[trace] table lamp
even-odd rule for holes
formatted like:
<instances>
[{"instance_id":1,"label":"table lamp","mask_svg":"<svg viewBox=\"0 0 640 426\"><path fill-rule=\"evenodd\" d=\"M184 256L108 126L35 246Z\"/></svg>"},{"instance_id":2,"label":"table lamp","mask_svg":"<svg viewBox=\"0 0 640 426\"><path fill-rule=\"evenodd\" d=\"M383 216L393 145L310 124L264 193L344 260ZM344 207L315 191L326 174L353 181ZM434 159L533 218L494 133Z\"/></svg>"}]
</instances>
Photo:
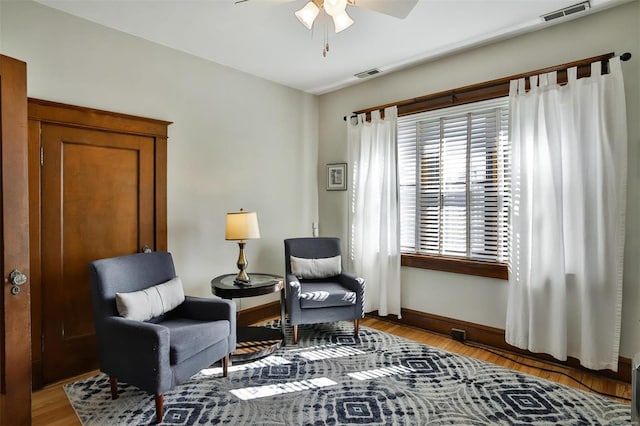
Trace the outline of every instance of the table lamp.
<instances>
[{"instance_id":1,"label":"table lamp","mask_svg":"<svg viewBox=\"0 0 640 426\"><path fill-rule=\"evenodd\" d=\"M246 212L242 209L238 212L226 213L226 225L225 240L237 240L239 247L239 256L237 262L238 273L235 280L236 283L250 283L250 278L246 271L248 264L244 252L244 247L247 239L260 239L260 234L256 212Z\"/></svg>"}]
</instances>

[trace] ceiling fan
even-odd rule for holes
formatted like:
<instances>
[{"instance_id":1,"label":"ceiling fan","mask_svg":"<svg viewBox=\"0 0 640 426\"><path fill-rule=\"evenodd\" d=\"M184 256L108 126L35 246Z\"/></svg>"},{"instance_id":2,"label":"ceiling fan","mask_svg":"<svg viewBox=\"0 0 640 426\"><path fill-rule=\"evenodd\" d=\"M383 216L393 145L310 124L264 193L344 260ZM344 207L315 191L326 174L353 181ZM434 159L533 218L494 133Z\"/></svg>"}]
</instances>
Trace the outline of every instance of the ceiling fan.
<instances>
[{"instance_id":1,"label":"ceiling fan","mask_svg":"<svg viewBox=\"0 0 640 426\"><path fill-rule=\"evenodd\" d=\"M403 19L407 17L408 15L418 2L418 0L348 0L345 2L349 5L371 10L398 18ZM320 9L325 1L321 0L311 0ZM238 4L247 2L250 0L235 0L234 4ZM287 0L291 2L295 0Z\"/></svg>"},{"instance_id":2,"label":"ceiling fan","mask_svg":"<svg viewBox=\"0 0 640 426\"><path fill-rule=\"evenodd\" d=\"M338 33L350 27L354 22L347 12L347 6L353 6L371 10L401 19L406 18L419 0L309 0L301 9L295 12L295 15L302 24L311 31L319 13L332 18L334 26L335 32ZM328 37L328 19L325 19L323 56L326 56L329 50ZM249 0L237 0L235 4L247 2Z\"/></svg>"}]
</instances>

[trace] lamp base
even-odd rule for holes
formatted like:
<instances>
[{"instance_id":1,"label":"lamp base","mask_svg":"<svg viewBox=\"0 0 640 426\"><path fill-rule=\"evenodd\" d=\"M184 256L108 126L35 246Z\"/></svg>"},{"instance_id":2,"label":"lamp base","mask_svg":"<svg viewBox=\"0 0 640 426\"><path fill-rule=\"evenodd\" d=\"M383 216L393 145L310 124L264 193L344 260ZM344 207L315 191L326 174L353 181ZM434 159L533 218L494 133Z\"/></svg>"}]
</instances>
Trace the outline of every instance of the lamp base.
<instances>
[{"instance_id":1,"label":"lamp base","mask_svg":"<svg viewBox=\"0 0 640 426\"><path fill-rule=\"evenodd\" d=\"M242 284L246 285L251 283L251 280L249 275L243 270L241 270L235 278L234 280L234 284Z\"/></svg>"},{"instance_id":2,"label":"lamp base","mask_svg":"<svg viewBox=\"0 0 640 426\"><path fill-rule=\"evenodd\" d=\"M251 281L249 276L245 271L248 265L248 263L245 256L244 251L245 242L243 241L238 242L239 248L239 256L237 262L237 266L239 271L234 281L234 284L249 284Z\"/></svg>"}]
</instances>

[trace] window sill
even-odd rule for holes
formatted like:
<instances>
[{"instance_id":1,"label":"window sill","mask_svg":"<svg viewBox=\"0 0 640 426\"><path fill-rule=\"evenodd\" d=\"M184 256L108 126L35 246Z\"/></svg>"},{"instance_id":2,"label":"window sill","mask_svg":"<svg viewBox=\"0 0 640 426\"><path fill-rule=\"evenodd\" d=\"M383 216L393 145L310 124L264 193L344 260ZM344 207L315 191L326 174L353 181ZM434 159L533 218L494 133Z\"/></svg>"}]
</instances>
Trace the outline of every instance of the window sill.
<instances>
[{"instance_id":1,"label":"window sill","mask_svg":"<svg viewBox=\"0 0 640 426\"><path fill-rule=\"evenodd\" d=\"M449 272L508 280L508 268L506 264L493 263L447 257L402 253L401 256L401 265L403 266Z\"/></svg>"}]
</instances>

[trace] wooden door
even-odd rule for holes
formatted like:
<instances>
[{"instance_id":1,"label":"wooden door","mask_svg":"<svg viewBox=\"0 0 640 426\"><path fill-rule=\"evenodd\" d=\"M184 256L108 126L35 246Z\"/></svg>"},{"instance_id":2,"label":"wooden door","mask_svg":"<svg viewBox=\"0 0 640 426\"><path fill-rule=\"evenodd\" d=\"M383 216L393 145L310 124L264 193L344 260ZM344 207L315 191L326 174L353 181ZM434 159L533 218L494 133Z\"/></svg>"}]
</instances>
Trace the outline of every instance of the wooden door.
<instances>
[{"instance_id":1,"label":"wooden door","mask_svg":"<svg viewBox=\"0 0 640 426\"><path fill-rule=\"evenodd\" d=\"M42 158L41 205L42 213L42 245L43 355L43 374L44 384L97 368L95 332L87 263L93 260L125 254L140 252L144 245L154 248L154 138L50 124L43 124L41 128Z\"/></svg>"},{"instance_id":2,"label":"wooden door","mask_svg":"<svg viewBox=\"0 0 640 426\"><path fill-rule=\"evenodd\" d=\"M31 423L31 347L29 247L28 206L27 130L26 63L0 55L0 165L1 169L0 202L1 217L0 225L2 256L0 263L3 279L3 290L0 294L0 425L22 425ZM9 278L12 270L18 270L27 277L27 282L19 286L11 285ZM19 291L11 289L18 287Z\"/></svg>"},{"instance_id":3,"label":"wooden door","mask_svg":"<svg viewBox=\"0 0 640 426\"><path fill-rule=\"evenodd\" d=\"M96 368L97 363L92 310L86 263L95 259L137 252L146 244L153 251L167 250L166 182L167 132L170 122L36 99L28 98L29 207L32 335L33 382L33 388L38 389L51 382Z\"/></svg>"}]
</instances>

